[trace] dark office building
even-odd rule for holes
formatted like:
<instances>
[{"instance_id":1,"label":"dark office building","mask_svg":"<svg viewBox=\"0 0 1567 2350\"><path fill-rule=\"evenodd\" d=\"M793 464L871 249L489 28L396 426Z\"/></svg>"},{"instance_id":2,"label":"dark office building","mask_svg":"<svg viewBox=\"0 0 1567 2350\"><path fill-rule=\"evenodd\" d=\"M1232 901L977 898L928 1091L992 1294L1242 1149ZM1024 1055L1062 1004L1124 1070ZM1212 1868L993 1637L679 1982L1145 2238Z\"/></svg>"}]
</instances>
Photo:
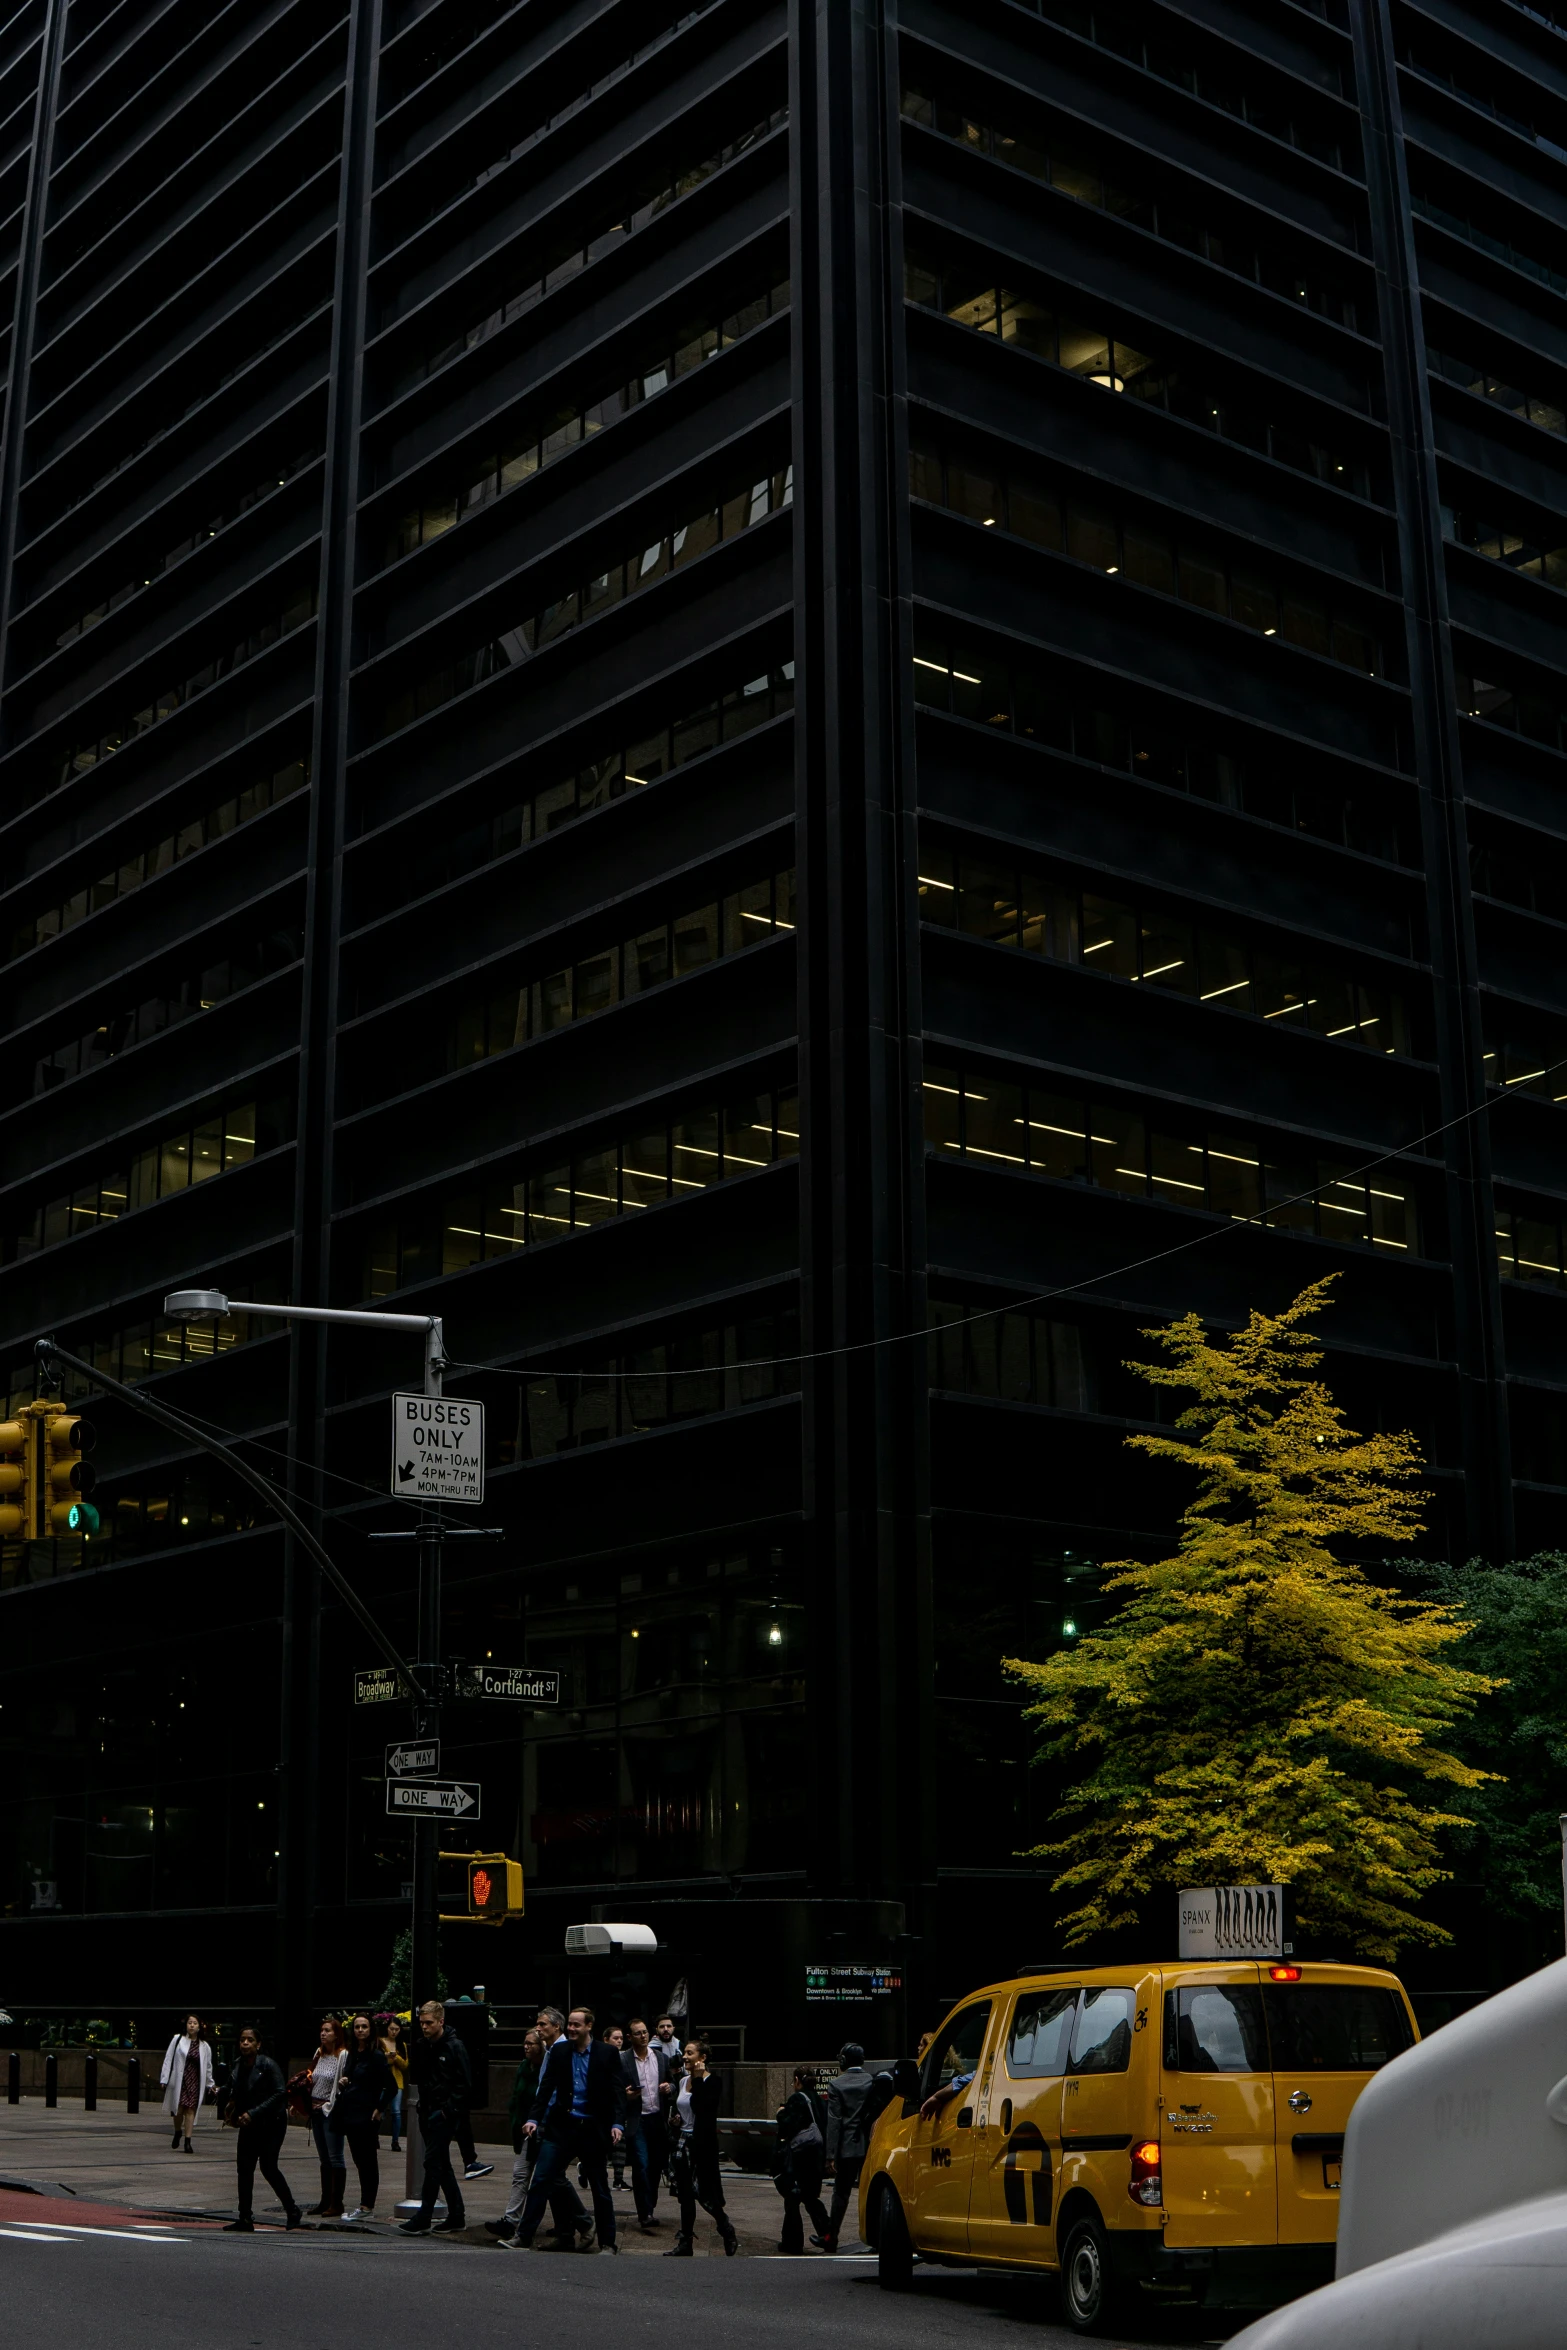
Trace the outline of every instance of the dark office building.
<instances>
[{"instance_id":1,"label":"dark office building","mask_svg":"<svg viewBox=\"0 0 1567 2350\"><path fill-rule=\"evenodd\" d=\"M1193 1307L1223 1326L1335 1273L1327 1375L1360 1426L1414 1427L1431 1457L1432 1551L1505 1556L1561 1540L1567 1471L1567 958L1567 5L1487 0L600 0L24 0L0 32L3 702L0 706L0 1300L11 1407L30 1399L40 1333L232 1435L314 1510L341 1566L411 1649L412 1513L390 1495L390 1393L420 1385L417 1336L165 1319L166 1291L443 1314L453 1391L487 1406L490 1538L447 1548L445 1653L559 1670L560 1707L453 1706L442 1769L484 1787L478 1845L524 1861L524 1924L448 1930L448 1971L506 2001L562 1987L565 1926L630 1916L664 1937L648 1999L687 1976L696 2013L769 2056L893 2034L892 2007L807 2004L807 1967L881 1965L908 1978L912 2010L1056 1946L1038 1840L1051 1802L998 1660L1045 1653L1092 1617L1094 1564L1169 1543L1179 1481L1123 1448L1156 1399L1125 1367L1149 1324ZM409 1832L385 1817L382 1751L410 1716L352 1698L375 1650L245 1486L111 1397L97 1402L97 1536L5 1548L0 1626L0 1991L15 2012L374 1995L406 1912Z\"/></svg>"}]
</instances>

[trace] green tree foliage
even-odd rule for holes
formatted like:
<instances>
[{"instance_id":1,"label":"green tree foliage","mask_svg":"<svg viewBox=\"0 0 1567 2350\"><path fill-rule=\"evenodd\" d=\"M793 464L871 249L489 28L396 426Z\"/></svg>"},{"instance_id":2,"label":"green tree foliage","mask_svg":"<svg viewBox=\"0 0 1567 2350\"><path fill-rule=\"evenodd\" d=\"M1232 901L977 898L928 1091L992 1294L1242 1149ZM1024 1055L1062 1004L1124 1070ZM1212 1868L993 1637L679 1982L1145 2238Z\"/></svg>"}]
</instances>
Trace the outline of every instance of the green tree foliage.
<instances>
[{"instance_id":1,"label":"green tree foliage","mask_svg":"<svg viewBox=\"0 0 1567 2350\"><path fill-rule=\"evenodd\" d=\"M389 2009L398 2012L409 2007L411 1999L412 1928L404 1928L394 1938L387 1986L382 1992L380 2004ZM438 1946L436 1988L433 1995L444 1999L449 1986L444 1971L440 1966Z\"/></svg>"},{"instance_id":2,"label":"green tree foliage","mask_svg":"<svg viewBox=\"0 0 1567 2350\"><path fill-rule=\"evenodd\" d=\"M1311 1326L1329 1302L1330 1279L1311 1286L1278 1316L1256 1314L1230 1339L1210 1337L1196 1315L1146 1333L1164 1359L1127 1367L1188 1398L1171 1435L1134 1435L1130 1445L1196 1475L1175 1557L1109 1567L1105 1588L1124 1600L1104 1629L1040 1663L1007 1658L1004 1669L1030 1692L1042 1751L1076 1779L1056 1818L1062 1834L1033 1855L1065 1862L1056 1885L1076 1903L1061 1919L1070 1946L1135 1921L1137 1899L1161 1887L1256 1881L1293 1884L1300 1924L1372 1959L1390 1959L1403 1943L1446 1939L1411 1906L1445 1874L1437 1837L1462 1819L1432 1797L1477 1788L1488 1775L1439 1743L1495 1683L1449 1657L1466 1628L1453 1602L1412 1600L1380 1587L1334 1551L1409 1540L1419 1525L1419 1450L1410 1435L1357 1435L1314 1372L1322 1353Z\"/></svg>"},{"instance_id":3,"label":"green tree foliage","mask_svg":"<svg viewBox=\"0 0 1567 2350\"><path fill-rule=\"evenodd\" d=\"M1490 1687L1456 1744L1469 1761L1484 1759L1504 1775L1474 1787L1459 1801L1472 1826L1459 1840L1465 1880L1478 1879L1492 1907L1512 1918L1548 1917L1559 1926L1562 1910L1560 1814L1567 1805L1567 1554L1544 1553L1496 1568L1479 1561L1416 1570L1434 1598L1468 1619L1471 1627L1458 1654L1465 1665L1489 1678Z\"/></svg>"}]
</instances>

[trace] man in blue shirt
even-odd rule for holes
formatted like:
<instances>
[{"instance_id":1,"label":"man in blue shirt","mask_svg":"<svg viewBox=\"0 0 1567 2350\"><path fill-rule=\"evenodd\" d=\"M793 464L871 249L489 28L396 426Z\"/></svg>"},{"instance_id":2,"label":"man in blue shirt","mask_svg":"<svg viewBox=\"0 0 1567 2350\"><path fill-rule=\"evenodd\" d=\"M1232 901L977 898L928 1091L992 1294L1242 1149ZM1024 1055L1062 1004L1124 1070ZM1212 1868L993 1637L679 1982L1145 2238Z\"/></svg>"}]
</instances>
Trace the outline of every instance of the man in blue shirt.
<instances>
[{"instance_id":1,"label":"man in blue shirt","mask_svg":"<svg viewBox=\"0 0 1567 2350\"><path fill-rule=\"evenodd\" d=\"M568 2015L565 2035L551 2047L544 2062L532 2114L522 2127L527 2135L542 2133L543 2143L511 2250L530 2249L553 2185L572 2163L580 2163L591 2192L598 2234L598 2250L617 2252L615 2215L606 2168L611 2146L622 2142L625 2086L619 2051L593 2037L594 2011L579 2006Z\"/></svg>"}]
</instances>

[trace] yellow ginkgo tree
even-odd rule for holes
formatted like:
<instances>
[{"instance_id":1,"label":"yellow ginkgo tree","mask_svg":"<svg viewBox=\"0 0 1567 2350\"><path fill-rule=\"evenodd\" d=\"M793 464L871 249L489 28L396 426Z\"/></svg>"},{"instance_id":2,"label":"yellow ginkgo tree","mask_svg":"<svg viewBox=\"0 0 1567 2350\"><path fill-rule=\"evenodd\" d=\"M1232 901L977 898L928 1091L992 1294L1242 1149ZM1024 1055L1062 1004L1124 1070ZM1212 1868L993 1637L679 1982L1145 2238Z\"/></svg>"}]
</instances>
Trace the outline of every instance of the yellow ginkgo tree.
<instances>
[{"instance_id":1,"label":"yellow ginkgo tree","mask_svg":"<svg viewBox=\"0 0 1567 2350\"><path fill-rule=\"evenodd\" d=\"M1447 1938L1412 1906L1443 1875L1440 1833L1464 1823L1440 1805L1439 1790L1472 1787L1489 1775L1443 1750L1443 1737L1495 1683L1448 1660L1467 1625L1456 1607L1411 1600L1376 1584L1346 1555L1409 1540L1420 1529L1419 1448L1409 1434L1357 1435L1314 1372L1322 1356L1312 1324L1329 1302L1330 1275L1276 1315L1257 1313L1234 1335L1213 1337L1195 1314L1147 1333L1164 1359L1128 1367L1188 1398L1170 1434L1135 1434L1130 1445L1195 1473L1198 1491L1184 1513L1175 1556L1107 1568L1105 1589L1122 1603L1102 1629L1040 1663L1007 1658L1004 1669L1027 1689L1042 1752L1074 1781L1054 1823L1060 1833L1031 1856L1057 1861L1069 1947L1136 1921L1138 1900L1161 1888L1261 1881L1292 1884L1301 1926L1369 1959L1391 1960L1401 1945Z\"/></svg>"}]
</instances>

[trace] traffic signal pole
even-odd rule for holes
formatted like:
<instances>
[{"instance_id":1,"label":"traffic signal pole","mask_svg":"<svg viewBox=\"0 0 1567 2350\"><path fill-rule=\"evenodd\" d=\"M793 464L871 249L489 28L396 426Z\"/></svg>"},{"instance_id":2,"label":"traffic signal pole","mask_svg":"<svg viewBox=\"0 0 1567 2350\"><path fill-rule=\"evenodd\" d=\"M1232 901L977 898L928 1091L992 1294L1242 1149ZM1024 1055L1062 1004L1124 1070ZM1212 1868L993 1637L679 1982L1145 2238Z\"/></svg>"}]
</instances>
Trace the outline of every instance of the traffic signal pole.
<instances>
[{"instance_id":1,"label":"traffic signal pole","mask_svg":"<svg viewBox=\"0 0 1567 2350\"><path fill-rule=\"evenodd\" d=\"M428 1695L415 1701L415 1734L439 1742L443 1672L441 1660L443 1552L439 1511L429 1500L421 1501L418 1525L417 1660ZM421 1999L438 1997L438 1816L419 1816L414 1827L414 1885L411 1926L410 1983L414 2030ZM424 1392L427 1398L441 1396L445 1361L440 1320L432 1321L426 1334Z\"/></svg>"}]
</instances>

